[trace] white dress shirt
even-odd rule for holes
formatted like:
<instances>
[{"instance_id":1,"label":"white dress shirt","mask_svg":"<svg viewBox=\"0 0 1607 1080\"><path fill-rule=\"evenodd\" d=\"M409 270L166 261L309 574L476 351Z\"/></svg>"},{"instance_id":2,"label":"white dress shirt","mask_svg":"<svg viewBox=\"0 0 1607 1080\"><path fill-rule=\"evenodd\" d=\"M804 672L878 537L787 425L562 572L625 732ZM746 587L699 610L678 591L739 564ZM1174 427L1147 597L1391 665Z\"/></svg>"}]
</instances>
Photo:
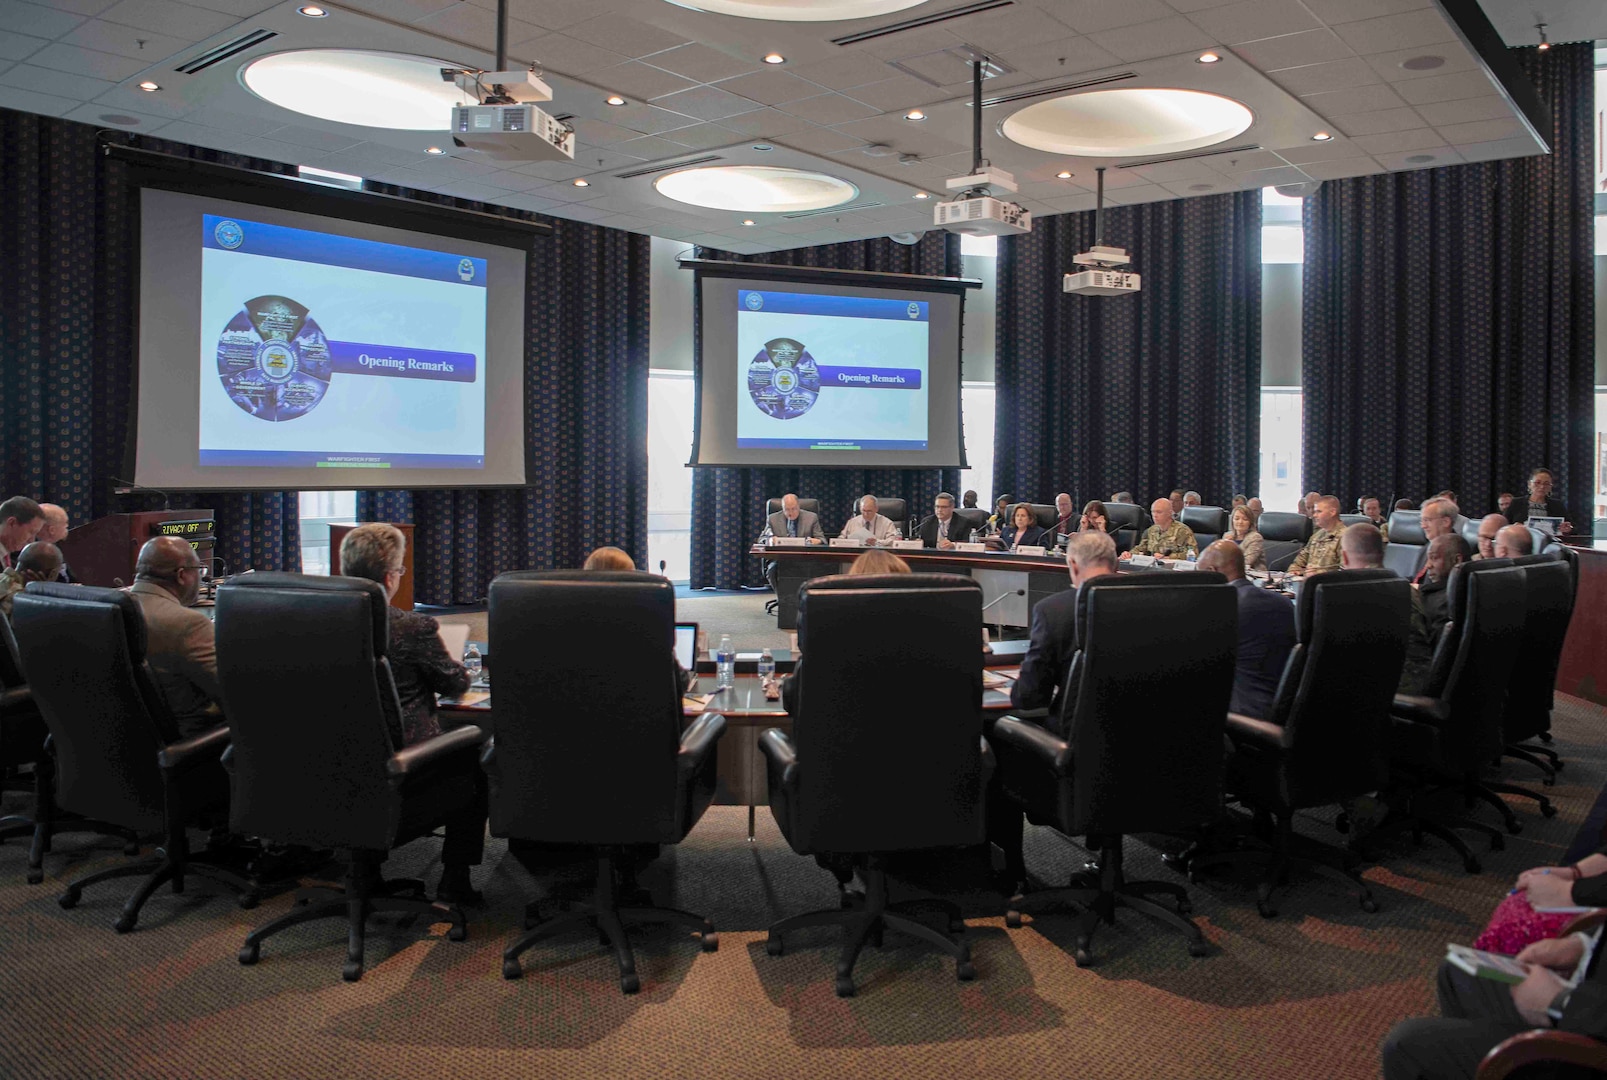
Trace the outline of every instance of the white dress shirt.
<instances>
[{"instance_id":1,"label":"white dress shirt","mask_svg":"<svg viewBox=\"0 0 1607 1080\"><path fill-rule=\"evenodd\" d=\"M843 538L873 539L879 544L899 538L898 530L892 521L878 512L868 523L862 514L857 514L846 523L840 534Z\"/></svg>"}]
</instances>

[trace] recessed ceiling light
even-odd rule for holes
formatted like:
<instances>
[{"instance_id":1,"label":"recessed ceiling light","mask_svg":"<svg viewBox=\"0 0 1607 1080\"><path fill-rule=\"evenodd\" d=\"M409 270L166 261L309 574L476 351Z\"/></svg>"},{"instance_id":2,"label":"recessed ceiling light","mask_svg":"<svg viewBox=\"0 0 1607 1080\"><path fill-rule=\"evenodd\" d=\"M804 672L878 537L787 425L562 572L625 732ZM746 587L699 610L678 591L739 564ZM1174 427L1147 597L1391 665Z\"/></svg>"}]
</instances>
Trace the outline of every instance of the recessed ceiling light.
<instances>
[{"instance_id":1,"label":"recessed ceiling light","mask_svg":"<svg viewBox=\"0 0 1607 1080\"><path fill-rule=\"evenodd\" d=\"M345 49L307 49L271 54L251 61L241 70L241 82L257 96L291 111L334 122L397 130L441 131L453 105L473 104L473 98L452 83L441 81L440 68L455 66L429 57Z\"/></svg>"},{"instance_id":2,"label":"recessed ceiling light","mask_svg":"<svg viewBox=\"0 0 1607 1080\"><path fill-rule=\"evenodd\" d=\"M920 200L928 199L931 196L926 192L923 191L914 193L913 198Z\"/></svg>"},{"instance_id":3,"label":"recessed ceiling light","mask_svg":"<svg viewBox=\"0 0 1607 1080\"><path fill-rule=\"evenodd\" d=\"M668 0L678 6L700 11L746 18L776 21L813 22L841 21L885 15L917 6L925 0Z\"/></svg>"},{"instance_id":4,"label":"recessed ceiling light","mask_svg":"<svg viewBox=\"0 0 1607 1080\"><path fill-rule=\"evenodd\" d=\"M581 188L588 187L590 186L590 182L584 178L577 178L572 181L574 187Z\"/></svg>"},{"instance_id":5,"label":"recessed ceiling light","mask_svg":"<svg viewBox=\"0 0 1607 1080\"><path fill-rule=\"evenodd\" d=\"M311 18L320 18L327 17L328 13L324 8L314 5L305 5L298 8L298 12L304 16Z\"/></svg>"},{"instance_id":6,"label":"recessed ceiling light","mask_svg":"<svg viewBox=\"0 0 1607 1080\"><path fill-rule=\"evenodd\" d=\"M155 82L150 80L146 80L139 83L138 86L142 91L151 92L159 91L162 88Z\"/></svg>"},{"instance_id":7,"label":"recessed ceiling light","mask_svg":"<svg viewBox=\"0 0 1607 1080\"><path fill-rule=\"evenodd\" d=\"M926 119L926 114L920 110L911 110L905 114L904 118L908 121L921 121Z\"/></svg>"},{"instance_id":8,"label":"recessed ceiling light","mask_svg":"<svg viewBox=\"0 0 1607 1080\"><path fill-rule=\"evenodd\" d=\"M1073 177L1073 172L1063 170L1056 174L1058 179L1069 179Z\"/></svg>"},{"instance_id":9,"label":"recessed ceiling light","mask_svg":"<svg viewBox=\"0 0 1607 1080\"><path fill-rule=\"evenodd\" d=\"M1013 142L1052 154L1096 158L1175 153L1210 146L1238 135L1249 128L1255 117L1244 104L1217 94L1183 89L1131 88L1068 94L1023 108L1004 120L1001 132Z\"/></svg>"},{"instance_id":10,"label":"recessed ceiling light","mask_svg":"<svg viewBox=\"0 0 1607 1080\"><path fill-rule=\"evenodd\" d=\"M1208 51L1200 55L1197 59L1197 63L1206 64L1213 64L1219 62L1222 58L1218 53Z\"/></svg>"},{"instance_id":11,"label":"recessed ceiling light","mask_svg":"<svg viewBox=\"0 0 1607 1080\"><path fill-rule=\"evenodd\" d=\"M741 222L743 226L751 227L756 225L756 221L752 219L745 219Z\"/></svg>"},{"instance_id":12,"label":"recessed ceiling light","mask_svg":"<svg viewBox=\"0 0 1607 1080\"><path fill-rule=\"evenodd\" d=\"M763 57L763 62L767 64L776 65L785 63L785 57L781 54L772 52Z\"/></svg>"},{"instance_id":13,"label":"recessed ceiling light","mask_svg":"<svg viewBox=\"0 0 1607 1080\"><path fill-rule=\"evenodd\" d=\"M768 144L756 144L751 147L755 152L770 152L774 150L774 147Z\"/></svg>"},{"instance_id":14,"label":"recessed ceiling light","mask_svg":"<svg viewBox=\"0 0 1607 1080\"><path fill-rule=\"evenodd\" d=\"M860 193L852 183L827 174L791 168L747 165L690 168L668 173L654 182L655 189L666 198L711 209L765 213L796 212L831 208L852 201Z\"/></svg>"},{"instance_id":15,"label":"recessed ceiling light","mask_svg":"<svg viewBox=\"0 0 1607 1080\"><path fill-rule=\"evenodd\" d=\"M432 155L442 155L446 152L442 148L435 146L426 147L426 153Z\"/></svg>"},{"instance_id":16,"label":"recessed ceiling light","mask_svg":"<svg viewBox=\"0 0 1607 1080\"><path fill-rule=\"evenodd\" d=\"M1310 137L1312 141L1324 142L1329 141L1334 137L1329 132L1319 132Z\"/></svg>"},{"instance_id":17,"label":"recessed ceiling light","mask_svg":"<svg viewBox=\"0 0 1607 1080\"><path fill-rule=\"evenodd\" d=\"M626 99L618 95L611 95L606 98L606 103L611 106L622 106L626 104Z\"/></svg>"}]
</instances>

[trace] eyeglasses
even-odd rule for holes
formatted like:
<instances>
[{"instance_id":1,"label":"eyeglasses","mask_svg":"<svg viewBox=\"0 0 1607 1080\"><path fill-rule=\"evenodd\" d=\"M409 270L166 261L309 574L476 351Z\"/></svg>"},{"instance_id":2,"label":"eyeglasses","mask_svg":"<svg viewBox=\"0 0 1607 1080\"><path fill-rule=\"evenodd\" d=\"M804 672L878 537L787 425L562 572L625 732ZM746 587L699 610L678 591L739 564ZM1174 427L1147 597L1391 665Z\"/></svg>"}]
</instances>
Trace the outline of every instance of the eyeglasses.
<instances>
[{"instance_id":1,"label":"eyeglasses","mask_svg":"<svg viewBox=\"0 0 1607 1080\"><path fill-rule=\"evenodd\" d=\"M388 569L387 573L393 573L399 576L404 576L408 569L404 566L395 566Z\"/></svg>"}]
</instances>

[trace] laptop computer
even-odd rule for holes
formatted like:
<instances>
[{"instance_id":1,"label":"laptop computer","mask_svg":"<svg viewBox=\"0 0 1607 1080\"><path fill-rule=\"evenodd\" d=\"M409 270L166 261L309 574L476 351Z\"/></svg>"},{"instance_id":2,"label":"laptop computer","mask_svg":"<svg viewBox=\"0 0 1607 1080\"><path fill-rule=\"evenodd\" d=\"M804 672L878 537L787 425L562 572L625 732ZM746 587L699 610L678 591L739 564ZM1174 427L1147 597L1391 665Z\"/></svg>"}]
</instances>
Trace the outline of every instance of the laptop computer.
<instances>
[{"instance_id":1,"label":"laptop computer","mask_svg":"<svg viewBox=\"0 0 1607 1080\"><path fill-rule=\"evenodd\" d=\"M1563 518L1551 516L1536 516L1532 515L1527 519L1527 524L1548 536L1554 538L1560 534Z\"/></svg>"},{"instance_id":2,"label":"laptop computer","mask_svg":"<svg viewBox=\"0 0 1607 1080\"><path fill-rule=\"evenodd\" d=\"M697 655L697 638L699 626L694 622L677 622L674 626L675 655L681 666L688 671L694 671Z\"/></svg>"},{"instance_id":3,"label":"laptop computer","mask_svg":"<svg viewBox=\"0 0 1607 1080\"><path fill-rule=\"evenodd\" d=\"M449 657L455 660L460 659L463 655L469 638L470 626L466 623L456 623L438 622L438 634Z\"/></svg>"}]
</instances>

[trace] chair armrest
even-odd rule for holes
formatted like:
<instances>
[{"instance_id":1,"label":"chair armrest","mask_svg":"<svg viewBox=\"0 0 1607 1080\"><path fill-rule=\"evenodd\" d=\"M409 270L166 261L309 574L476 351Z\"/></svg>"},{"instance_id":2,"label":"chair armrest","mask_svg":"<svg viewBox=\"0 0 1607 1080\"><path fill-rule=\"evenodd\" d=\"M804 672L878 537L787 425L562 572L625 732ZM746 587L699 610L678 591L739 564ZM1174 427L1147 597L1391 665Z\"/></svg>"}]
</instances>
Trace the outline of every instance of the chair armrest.
<instances>
[{"instance_id":1,"label":"chair armrest","mask_svg":"<svg viewBox=\"0 0 1607 1080\"><path fill-rule=\"evenodd\" d=\"M1500 1043L1487 1054L1477 1069L1476 1080L1503 1080L1516 1070L1535 1063L1545 1062L1571 1064L1597 1071L1607 1071L1607 1045L1588 1036L1556 1030L1537 1029L1512 1036Z\"/></svg>"},{"instance_id":2,"label":"chair armrest","mask_svg":"<svg viewBox=\"0 0 1607 1080\"><path fill-rule=\"evenodd\" d=\"M987 791L993 774L997 767L997 758L986 736L979 736L980 748L980 790Z\"/></svg>"},{"instance_id":3,"label":"chair armrest","mask_svg":"<svg viewBox=\"0 0 1607 1080\"><path fill-rule=\"evenodd\" d=\"M1575 933L1588 933L1607 922L1607 908L1599 908L1580 914L1553 936L1562 939Z\"/></svg>"},{"instance_id":4,"label":"chair armrest","mask_svg":"<svg viewBox=\"0 0 1607 1080\"><path fill-rule=\"evenodd\" d=\"M24 685L5 689L0 692L0 712L7 712L32 703L31 689Z\"/></svg>"},{"instance_id":5,"label":"chair armrest","mask_svg":"<svg viewBox=\"0 0 1607 1080\"><path fill-rule=\"evenodd\" d=\"M790 788L795 781L798 765L796 749L788 734L777 728L770 728L760 734L757 746L766 759L768 772L772 785L779 781L782 787Z\"/></svg>"},{"instance_id":6,"label":"chair armrest","mask_svg":"<svg viewBox=\"0 0 1607 1080\"><path fill-rule=\"evenodd\" d=\"M726 729L726 718L718 712L704 711L682 732L677 761L682 773L696 774L710 755L715 752L716 745Z\"/></svg>"},{"instance_id":7,"label":"chair armrest","mask_svg":"<svg viewBox=\"0 0 1607 1080\"><path fill-rule=\"evenodd\" d=\"M1448 718L1446 708L1442 699L1416 695L1401 695L1394 696L1390 714L1398 718L1438 727L1443 725Z\"/></svg>"},{"instance_id":8,"label":"chair armrest","mask_svg":"<svg viewBox=\"0 0 1607 1080\"><path fill-rule=\"evenodd\" d=\"M175 773L182 773L202 764L218 761L230 743L231 734L228 725L219 725L199 735L166 745L158 752L158 764L164 770Z\"/></svg>"},{"instance_id":9,"label":"chair armrest","mask_svg":"<svg viewBox=\"0 0 1607 1080\"><path fill-rule=\"evenodd\" d=\"M402 749L394 753L387 762L387 773L393 781L408 779L456 752L481 745L490 737L479 727L471 724L449 730L439 735Z\"/></svg>"},{"instance_id":10,"label":"chair armrest","mask_svg":"<svg viewBox=\"0 0 1607 1080\"><path fill-rule=\"evenodd\" d=\"M1053 769L1057 774L1064 774L1069 767L1071 759L1070 747L1066 741L1043 726L1008 714L996 722L991 733L992 740L1039 761Z\"/></svg>"},{"instance_id":11,"label":"chair armrest","mask_svg":"<svg viewBox=\"0 0 1607 1080\"><path fill-rule=\"evenodd\" d=\"M1289 730L1283 726L1261 719L1230 712L1227 716L1227 734L1236 743L1247 743L1269 748L1286 749L1291 745Z\"/></svg>"}]
</instances>

